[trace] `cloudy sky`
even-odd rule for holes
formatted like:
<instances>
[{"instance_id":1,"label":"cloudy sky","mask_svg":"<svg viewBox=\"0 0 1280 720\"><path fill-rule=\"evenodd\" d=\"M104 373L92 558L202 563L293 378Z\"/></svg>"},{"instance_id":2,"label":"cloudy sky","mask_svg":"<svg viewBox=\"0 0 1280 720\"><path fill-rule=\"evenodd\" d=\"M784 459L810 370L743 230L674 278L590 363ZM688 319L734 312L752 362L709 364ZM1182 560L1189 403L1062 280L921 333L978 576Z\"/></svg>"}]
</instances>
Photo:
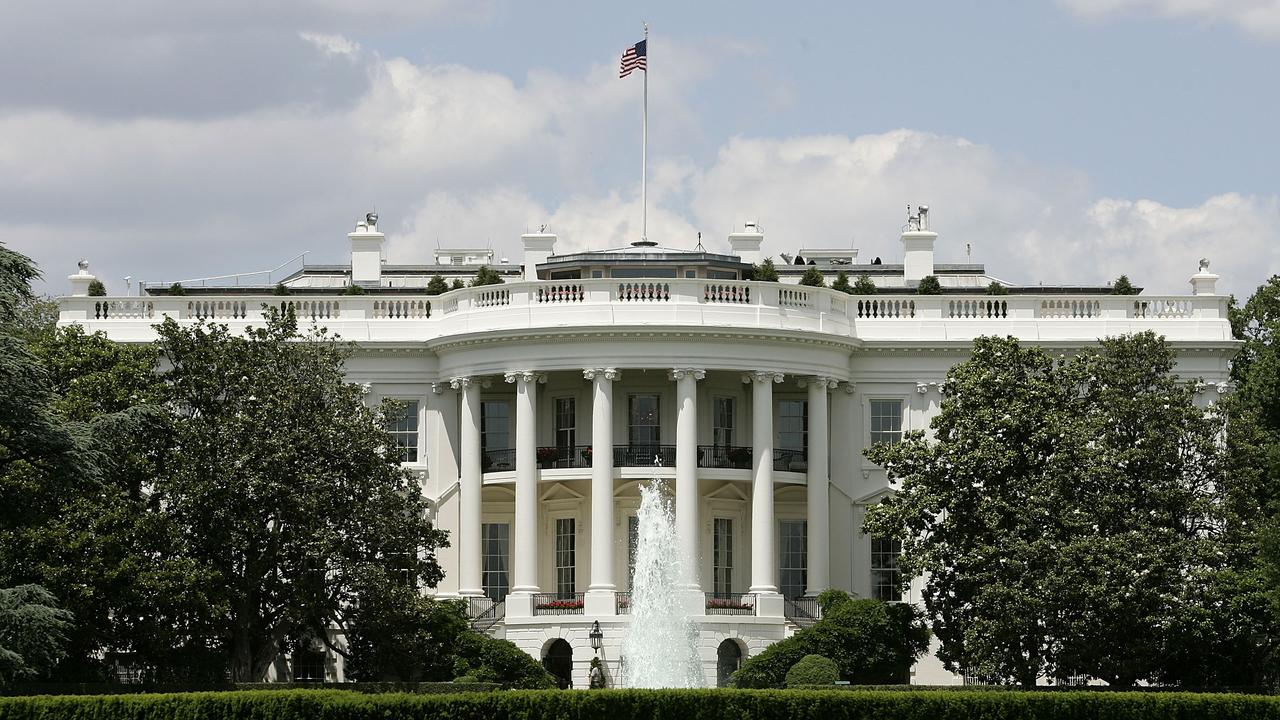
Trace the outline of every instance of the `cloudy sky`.
<instances>
[{"instance_id":1,"label":"cloudy sky","mask_svg":"<svg viewBox=\"0 0 1280 720\"><path fill-rule=\"evenodd\" d=\"M55 294L83 256L113 292L124 292L124 279L169 280L267 269L307 250L310 262L344 262L353 221L376 206L394 263L426 260L435 246L491 246L518 262L520 233L544 223L561 236L559 251L624 244L639 236L640 77L617 79L618 56L650 21L650 237L665 244L727 249L726 235L747 220L760 221L770 254L806 247L859 247L863 256L898 261L906 204L930 204L940 261L979 260L997 277L1020 283L1094 283L1126 273L1150 292L1183 292L1199 257L1208 256L1228 291L1245 295L1280 267L1280 0L997 0L982 3L508 2L473 0L223 0L198 4L132 0L113 3L8 0L0 9L0 241L38 259Z\"/></svg>"}]
</instances>

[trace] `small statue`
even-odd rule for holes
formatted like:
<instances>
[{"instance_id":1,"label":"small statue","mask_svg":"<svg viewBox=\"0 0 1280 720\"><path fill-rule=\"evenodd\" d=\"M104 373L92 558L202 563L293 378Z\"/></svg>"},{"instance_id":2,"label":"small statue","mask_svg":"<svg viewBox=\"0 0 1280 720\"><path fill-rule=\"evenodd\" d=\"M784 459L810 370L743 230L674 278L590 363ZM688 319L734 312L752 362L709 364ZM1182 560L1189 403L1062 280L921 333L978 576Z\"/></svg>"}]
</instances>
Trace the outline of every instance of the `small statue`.
<instances>
[{"instance_id":1,"label":"small statue","mask_svg":"<svg viewBox=\"0 0 1280 720\"><path fill-rule=\"evenodd\" d=\"M1199 272L1203 273L1207 272L1210 265L1210 261L1206 258L1201 258L1199 261Z\"/></svg>"}]
</instances>

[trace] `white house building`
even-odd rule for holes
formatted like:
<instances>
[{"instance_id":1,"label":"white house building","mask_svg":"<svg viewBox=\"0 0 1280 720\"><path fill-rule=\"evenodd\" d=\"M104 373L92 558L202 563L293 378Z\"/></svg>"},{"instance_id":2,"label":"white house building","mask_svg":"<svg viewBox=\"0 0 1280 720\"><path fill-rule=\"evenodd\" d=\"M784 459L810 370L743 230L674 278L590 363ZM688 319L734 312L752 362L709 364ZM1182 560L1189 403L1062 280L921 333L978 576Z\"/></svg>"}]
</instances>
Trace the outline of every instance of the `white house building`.
<instances>
[{"instance_id":1,"label":"white house building","mask_svg":"<svg viewBox=\"0 0 1280 720\"><path fill-rule=\"evenodd\" d=\"M890 492L884 472L862 456L863 447L926 427L940 405L944 376L981 334L1013 335L1029 343L1070 351L1107 336L1154 329L1179 350L1179 373L1202 380L1206 403L1225 390L1233 348L1224 298L1203 262L1186 296L1111 295L1109 287L1006 286L1007 296L986 295L991 279L980 264L936 264L926 208L903 231L901 264L860 260L855 250L802 249L778 264L782 283L746 281L752 264L761 261L762 232L752 224L728 237L729 253L667 248L643 241L615 249L558 255L554 233L524 234L522 263L496 262L490 250L440 250L433 265L390 265L372 213L349 234L350 265L306 266L283 281L290 294L274 294L272 286L187 288L183 297L149 285L139 297L90 297L87 263L71 278L72 294L61 300L61 324L77 323L121 342L149 342L160 319L213 319L237 327L261 322L263 305L290 308L358 344L348 370L351 381L370 384L372 396L402 399L411 412L395 429L405 464L419 475L439 526L449 531L452 545L440 554L446 577L438 593L468 598L477 627L512 641L581 688L594 653L587 634L597 621L603 636L600 654L613 678L620 678L618 649L629 625L629 588L640 483L660 475L673 489L679 549L697 560L697 584L706 599L691 606L708 684L720 683L739 662L806 624L817 614L815 595L829 586L884 600L920 601L918 585L899 591L895 540L862 535L863 512ZM830 283L839 271L874 279L880 293L862 296L795 284L808 267L817 267ZM433 276L470 278L480 263L491 263L506 282L427 296L423 290ZM960 682L929 655L912 670L913 682ZM916 295L913 288L929 274L941 280L943 295ZM323 672L298 661L290 671L296 677ZM330 657L325 675L340 680L341 662Z\"/></svg>"}]
</instances>

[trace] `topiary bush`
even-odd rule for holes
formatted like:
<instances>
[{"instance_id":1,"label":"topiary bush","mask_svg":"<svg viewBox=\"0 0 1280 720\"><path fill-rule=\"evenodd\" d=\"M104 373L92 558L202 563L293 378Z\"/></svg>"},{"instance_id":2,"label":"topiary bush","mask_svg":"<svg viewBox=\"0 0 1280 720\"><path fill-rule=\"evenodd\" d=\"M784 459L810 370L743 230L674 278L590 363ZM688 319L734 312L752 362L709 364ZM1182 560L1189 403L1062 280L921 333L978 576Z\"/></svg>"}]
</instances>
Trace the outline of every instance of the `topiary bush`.
<instances>
[{"instance_id":1,"label":"topiary bush","mask_svg":"<svg viewBox=\"0 0 1280 720\"><path fill-rule=\"evenodd\" d=\"M785 677L786 687L794 687L818 685L834 685L838 677L838 669L834 661L821 655L812 654L805 656L788 671Z\"/></svg>"},{"instance_id":2,"label":"topiary bush","mask_svg":"<svg viewBox=\"0 0 1280 720\"><path fill-rule=\"evenodd\" d=\"M843 271L839 271L836 280L832 282L831 289L839 291L848 294L852 294L854 290L853 286L849 282L847 273Z\"/></svg>"},{"instance_id":3,"label":"topiary bush","mask_svg":"<svg viewBox=\"0 0 1280 720\"><path fill-rule=\"evenodd\" d=\"M921 279L917 287L917 294L922 295L939 295L943 292L941 284L937 277L932 274Z\"/></svg>"},{"instance_id":4,"label":"topiary bush","mask_svg":"<svg viewBox=\"0 0 1280 720\"><path fill-rule=\"evenodd\" d=\"M494 270L486 265L480 266L471 282L471 286L475 287L499 284L503 284L505 280Z\"/></svg>"},{"instance_id":5,"label":"topiary bush","mask_svg":"<svg viewBox=\"0 0 1280 720\"><path fill-rule=\"evenodd\" d=\"M99 280L95 279L90 282L88 288L88 295L96 297L106 296L107 292L104 284Z\"/></svg>"},{"instance_id":6,"label":"topiary bush","mask_svg":"<svg viewBox=\"0 0 1280 720\"><path fill-rule=\"evenodd\" d=\"M865 272L856 281L853 286L853 294L860 295L875 295L878 289L875 283Z\"/></svg>"},{"instance_id":7,"label":"topiary bush","mask_svg":"<svg viewBox=\"0 0 1280 720\"><path fill-rule=\"evenodd\" d=\"M821 287L825 287L825 280L823 275L816 266L809 266L805 271L798 283L803 286Z\"/></svg>"},{"instance_id":8,"label":"topiary bush","mask_svg":"<svg viewBox=\"0 0 1280 720\"><path fill-rule=\"evenodd\" d=\"M444 278L440 275L436 275L431 278L426 287L426 294L431 295L438 295L447 292L449 288Z\"/></svg>"},{"instance_id":9,"label":"topiary bush","mask_svg":"<svg viewBox=\"0 0 1280 720\"><path fill-rule=\"evenodd\" d=\"M478 632L468 631L459 637L454 650L457 657L454 668L455 676L470 676L481 682L496 682L511 687L525 689L556 688L555 680L538 661L509 641L496 639Z\"/></svg>"},{"instance_id":10,"label":"topiary bush","mask_svg":"<svg viewBox=\"0 0 1280 720\"><path fill-rule=\"evenodd\" d=\"M779 275L775 266L771 258L765 258L761 263L753 266L751 272L750 280L766 282L779 282Z\"/></svg>"},{"instance_id":11,"label":"topiary bush","mask_svg":"<svg viewBox=\"0 0 1280 720\"><path fill-rule=\"evenodd\" d=\"M1113 284L1111 294L1116 295L1134 295L1138 294L1138 290L1133 286L1127 275L1122 274Z\"/></svg>"},{"instance_id":12,"label":"topiary bush","mask_svg":"<svg viewBox=\"0 0 1280 720\"><path fill-rule=\"evenodd\" d=\"M986 293L987 295L998 296L1003 296L1008 294L1007 288L1002 284L997 281L993 281L987 286Z\"/></svg>"}]
</instances>

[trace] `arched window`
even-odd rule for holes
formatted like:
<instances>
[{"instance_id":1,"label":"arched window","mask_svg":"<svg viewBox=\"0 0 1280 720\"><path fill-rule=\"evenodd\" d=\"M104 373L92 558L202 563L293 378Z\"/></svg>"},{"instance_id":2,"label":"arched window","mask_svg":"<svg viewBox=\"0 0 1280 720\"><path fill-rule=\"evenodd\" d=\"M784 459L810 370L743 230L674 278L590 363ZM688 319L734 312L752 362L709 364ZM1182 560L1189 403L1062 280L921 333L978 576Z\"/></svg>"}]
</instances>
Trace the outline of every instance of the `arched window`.
<instances>
[{"instance_id":1,"label":"arched window","mask_svg":"<svg viewBox=\"0 0 1280 720\"><path fill-rule=\"evenodd\" d=\"M556 678L558 686L562 689L572 688L572 671L573 665L572 648L568 642L563 639L556 639L547 647L542 661L545 669Z\"/></svg>"},{"instance_id":2,"label":"arched window","mask_svg":"<svg viewBox=\"0 0 1280 720\"><path fill-rule=\"evenodd\" d=\"M717 655L717 687L728 687L731 675L740 667L743 657L742 649L736 640L726 639L718 646Z\"/></svg>"}]
</instances>

